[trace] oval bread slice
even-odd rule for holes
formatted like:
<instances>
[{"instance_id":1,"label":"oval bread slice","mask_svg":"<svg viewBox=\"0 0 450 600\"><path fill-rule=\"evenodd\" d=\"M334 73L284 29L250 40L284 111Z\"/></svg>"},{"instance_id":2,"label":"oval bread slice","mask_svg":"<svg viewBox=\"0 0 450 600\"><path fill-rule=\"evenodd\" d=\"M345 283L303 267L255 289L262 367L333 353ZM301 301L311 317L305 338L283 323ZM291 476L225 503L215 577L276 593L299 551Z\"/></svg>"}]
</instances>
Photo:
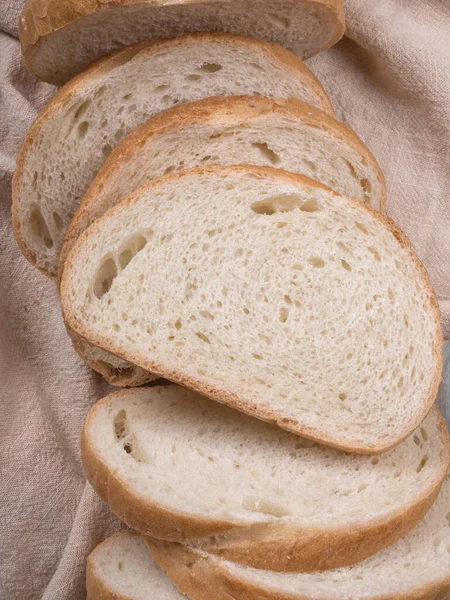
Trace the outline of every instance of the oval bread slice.
<instances>
[{"instance_id":1,"label":"oval bread slice","mask_svg":"<svg viewBox=\"0 0 450 600\"><path fill-rule=\"evenodd\" d=\"M87 600L148 600L154 598L158 600L186 600L185 596L178 592L175 586L159 567L153 561L144 541L140 535L129 531L122 531L106 539L97 546L87 559L86 578Z\"/></svg>"},{"instance_id":2,"label":"oval bread slice","mask_svg":"<svg viewBox=\"0 0 450 600\"><path fill-rule=\"evenodd\" d=\"M450 475L448 475L437 500L422 522L404 538L365 561L348 568L312 573L279 573L245 567L222 560L213 555L200 552L186 546L147 538L147 542L153 557L172 579L180 590L188 594L191 600L301 600L447 600L450 596Z\"/></svg>"},{"instance_id":3,"label":"oval bread slice","mask_svg":"<svg viewBox=\"0 0 450 600\"><path fill-rule=\"evenodd\" d=\"M144 183L168 173L181 171L192 167L211 164L231 165L244 163L272 166L307 175L346 195L350 196L384 211L386 196L384 177L374 157L352 130L322 111L295 99L285 101L254 97L231 97L227 98L209 98L193 103L179 106L158 115L138 128L122 141L108 158L91 185L68 229L61 252L60 265L64 264L67 255L79 235L96 219ZM109 361L107 356L99 356L101 349L88 346L86 341L80 353L86 362L96 370L100 370L112 384L136 385L142 382L142 370L129 364L117 374L116 357Z\"/></svg>"},{"instance_id":4,"label":"oval bread slice","mask_svg":"<svg viewBox=\"0 0 450 600\"><path fill-rule=\"evenodd\" d=\"M244 2L237 0L206 1L190 0L108 0L89 2L82 0L27 0L20 22L20 37L22 50L27 66L36 77L53 84L60 85L84 69L91 63L111 51L126 45L138 42L199 32L220 31L246 35L278 43L290 48L297 54L305 58L333 45L342 37L345 27L342 0L251 0Z\"/></svg>"},{"instance_id":5,"label":"oval bread slice","mask_svg":"<svg viewBox=\"0 0 450 600\"><path fill-rule=\"evenodd\" d=\"M212 96L251 94L285 98L296 97L330 111L330 104L319 82L297 57L285 49L252 39L218 34L203 34L126 48L96 64L65 86L41 112L30 130L19 152L13 186L13 222L16 238L26 258L46 274L54 277L57 273L60 249L68 226L85 193L103 162L113 149L130 131L153 115L174 105Z\"/></svg>"},{"instance_id":6,"label":"oval bread slice","mask_svg":"<svg viewBox=\"0 0 450 600\"><path fill-rule=\"evenodd\" d=\"M82 442L83 462L88 479L117 516L131 527L145 534L174 541L187 541L195 547L244 564L283 571L329 569L358 562L405 535L423 516L437 495L450 463L450 441L444 420L435 406L421 426L399 446L377 457L349 454L316 444L202 397L184 388L173 385L122 391L104 398L90 410L85 424Z\"/></svg>"},{"instance_id":7,"label":"oval bread slice","mask_svg":"<svg viewBox=\"0 0 450 600\"><path fill-rule=\"evenodd\" d=\"M149 183L95 222L78 240L65 263L61 285L62 312L70 327L93 343L160 376L172 380L308 438L351 451L375 454L397 444L419 425L434 402L442 372L442 335L437 302L424 269L403 233L385 216L352 199L346 198L309 179L277 169L234 166L196 169Z\"/></svg>"}]
</instances>

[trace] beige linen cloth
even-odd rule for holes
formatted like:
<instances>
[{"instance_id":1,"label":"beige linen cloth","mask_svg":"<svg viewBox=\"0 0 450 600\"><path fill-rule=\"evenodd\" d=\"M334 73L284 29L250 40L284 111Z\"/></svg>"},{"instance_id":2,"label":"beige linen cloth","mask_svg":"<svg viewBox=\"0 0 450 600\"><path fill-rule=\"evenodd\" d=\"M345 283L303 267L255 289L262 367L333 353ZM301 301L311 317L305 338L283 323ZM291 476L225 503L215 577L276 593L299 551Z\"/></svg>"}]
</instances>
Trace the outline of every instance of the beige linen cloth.
<instances>
[{"instance_id":1,"label":"beige linen cloth","mask_svg":"<svg viewBox=\"0 0 450 600\"><path fill-rule=\"evenodd\" d=\"M75 354L63 326L55 284L33 269L19 252L12 233L10 213L11 183L16 153L39 108L55 93L55 88L35 81L22 64L17 36L17 22L22 0L0 0L0 237L0 571L0 600L77 600L85 597L84 578L85 559L90 550L119 525L85 482L80 459L80 435L87 408L109 388L90 372ZM407 233L428 270L440 300L446 337L450 335L450 3L446 0L346 0L347 36L338 46L309 61L331 97L339 117L351 125L374 152L386 174L389 191L388 212ZM440 406L450 414L450 354L447 350L448 384L441 387Z\"/></svg>"}]
</instances>

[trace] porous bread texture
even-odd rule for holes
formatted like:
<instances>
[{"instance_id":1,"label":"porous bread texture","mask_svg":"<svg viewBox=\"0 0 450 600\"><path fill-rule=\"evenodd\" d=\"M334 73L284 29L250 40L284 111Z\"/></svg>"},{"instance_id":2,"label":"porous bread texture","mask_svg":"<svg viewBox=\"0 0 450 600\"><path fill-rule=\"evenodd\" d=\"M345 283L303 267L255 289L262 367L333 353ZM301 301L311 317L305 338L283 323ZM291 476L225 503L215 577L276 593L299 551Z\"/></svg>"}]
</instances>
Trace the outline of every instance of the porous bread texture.
<instances>
[{"instance_id":1,"label":"porous bread texture","mask_svg":"<svg viewBox=\"0 0 450 600\"><path fill-rule=\"evenodd\" d=\"M162 600L185 600L185 596L178 592L175 586L159 567L153 561L141 536L133 532L127 531L122 531L108 538L96 547L87 559L86 578L87 600L148 600L153 597Z\"/></svg>"},{"instance_id":2,"label":"porous bread texture","mask_svg":"<svg viewBox=\"0 0 450 600\"><path fill-rule=\"evenodd\" d=\"M146 538L153 557L166 571L181 591L188 594L192 600L293 600L449 600L450 590L450 474L446 480L436 501L421 523L404 538L366 560L349 568L313 573L280 573L255 569L222 560L210 554L203 553L182 545Z\"/></svg>"},{"instance_id":3,"label":"porous bread texture","mask_svg":"<svg viewBox=\"0 0 450 600\"><path fill-rule=\"evenodd\" d=\"M173 386L142 388L115 393L98 402L89 412L83 433L82 454L86 474L101 497L109 503L114 513L131 527L145 534L174 541L184 541L232 560L257 567L288 571L329 569L358 562L406 534L427 511L437 494L450 464L450 440L445 423L437 408L433 409L420 427L400 445L378 457L350 454L316 444L202 397L184 388Z\"/></svg>"},{"instance_id":4,"label":"porous bread texture","mask_svg":"<svg viewBox=\"0 0 450 600\"><path fill-rule=\"evenodd\" d=\"M68 229L61 254L62 263L79 235L95 220L143 184L166 174L179 172L196 166L246 164L273 166L308 176L345 195L353 197L380 210L385 210L386 192L384 177L375 159L353 130L320 110L297 99L275 100L265 98L240 96L224 98L206 98L196 102L175 107L156 116L139 127L123 140L105 162L87 191Z\"/></svg>"},{"instance_id":5,"label":"porous bread texture","mask_svg":"<svg viewBox=\"0 0 450 600\"><path fill-rule=\"evenodd\" d=\"M182 105L161 113L142 125L123 140L107 159L89 188L68 229L60 254L60 265L64 264L67 255L79 235L97 218L144 183L163 175L201 165L216 164L230 165L243 163L272 166L307 175L345 194L356 198L384 211L386 195L384 177L374 157L352 130L323 112L296 99L280 100L242 96L225 98L207 98L194 103ZM112 384L119 384L116 376L112 382L110 373L114 374L117 370L108 365L108 356L101 349L90 347L85 353L80 352L81 357L96 370L100 370ZM129 364L121 371L120 380L121 385L136 385L143 381L136 373L137 368Z\"/></svg>"},{"instance_id":6,"label":"porous bread texture","mask_svg":"<svg viewBox=\"0 0 450 600\"><path fill-rule=\"evenodd\" d=\"M216 34L204 34L127 48L95 65L64 87L39 115L27 136L19 153L13 185L13 221L16 237L23 252L29 261L49 276L56 276L60 250L66 230L85 193L105 159L119 142L135 127L153 115L176 104L184 103L210 96L253 94L282 98L299 97L310 103L329 109L329 102L318 81L299 59L285 49L252 39Z\"/></svg>"},{"instance_id":7,"label":"porous bread texture","mask_svg":"<svg viewBox=\"0 0 450 600\"><path fill-rule=\"evenodd\" d=\"M309 438L350 451L374 454L396 445L418 426L429 410L436 395L442 371L442 335L437 302L424 269L402 232L385 216L301 176L265 167L236 166L196 169L149 183L95 222L78 240L65 263L61 285L62 312L70 327L89 341L154 373Z\"/></svg>"},{"instance_id":8,"label":"porous bread texture","mask_svg":"<svg viewBox=\"0 0 450 600\"><path fill-rule=\"evenodd\" d=\"M241 2L237 0L206 1L178 0L94 0L87 3L83 0L28 0L20 20L20 36L23 54L28 67L35 76L50 83L60 85L84 69L95 60L115 49L138 42L182 35L201 31L205 32L218 31L246 35L278 43L290 48L297 54L306 58L334 44L342 37L345 27L342 0L278 0L274 2L266 0Z\"/></svg>"}]
</instances>

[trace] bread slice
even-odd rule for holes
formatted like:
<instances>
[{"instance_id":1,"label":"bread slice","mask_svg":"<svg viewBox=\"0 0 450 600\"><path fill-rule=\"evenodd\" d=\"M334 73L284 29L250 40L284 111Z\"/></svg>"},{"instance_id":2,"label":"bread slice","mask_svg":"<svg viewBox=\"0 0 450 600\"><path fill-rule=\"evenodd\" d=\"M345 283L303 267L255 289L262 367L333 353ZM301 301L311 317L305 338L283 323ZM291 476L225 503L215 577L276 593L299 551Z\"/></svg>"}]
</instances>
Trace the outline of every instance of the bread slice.
<instances>
[{"instance_id":1,"label":"bread slice","mask_svg":"<svg viewBox=\"0 0 450 600\"><path fill-rule=\"evenodd\" d=\"M149 183L95 222L78 240L65 263L61 284L63 314L70 327L94 344L162 377L170 379L303 436L350 451L376 453L396 445L417 427L426 415L436 395L442 371L442 339L437 302L424 269L407 240L388 218L353 199L348 199L305 177L266 167L237 166L196 169Z\"/></svg>"},{"instance_id":2,"label":"bread slice","mask_svg":"<svg viewBox=\"0 0 450 600\"><path fill-rule=\"evenodd\" d=\"M178 592L175 586L159 567L152 560L142 537L134 532L122 531L106 539L97 546L87 559L86 580L87 600L148 600L152 598L159 600L186 600L185 596Z\"/></svg>"},{"instance_id":3,"label":"bread slice","mask_svg":"<svg viewBox=\"0 0 450 600\"><path fill-rule=\"evenodd\" d=\"M278 43L290 48L297 54L305 58L333 45L342 37L345 27L342 0L252 0L245 2L238 0L205 1L177 0L106 0L88 3L84 0L27 0L20 22L20 35L22 50L27 66L36 77L53 84L60 85L84 69L95 60L115 49L138 42L198 32L219 31L246 35Z\"/></svg>"},{"instance_id":4,"label":"bread slice","mask_svg":"<svg viewBox=\"0 0 450 600\"><path fill-rule=\"evenodd\" d=\"M347 195L352 196L384 211L386 196L384 177L374 157L352 130L323 112L296 99L282 100L240 96L227 98L209 98L193 103L179 106L158 115L130 134L110 155L91 185L70 225L61 251L60 264L64 263L66 256L80 234L96 219L144 183L167 173L207 164L233 164L246 163L275 166L310 176ZM109 361L107 355L100 356L103 350L85 346L88 351L79 353L97 371L100 366L110 382L117 385L115 359ZM142 382L142 373L136 374L137 368L127 363L121 371L120 382L125 385L135 385ZM112 363L108 373L108 362Z\"/></svg>"},{"instance_id":5,"label":"bread slice","mask_svg":"<svg viewBox=\"0 0 450 600\"><path fill-rule=\"evenodd\" d=\"M445 422L437 408L433 408L421 427L397 447L378 457L350 454L321 446L202 397L184 388L175 385L122 391L104 398L90 410L85 424L82 441L83 464L89 481L118 517L131 527L145 534L174 541L187 541L195 547L256 567L287 571L329 569L358 562L405 535L423 516L436 497L450 464L450 440Z\"/></svg>"},{"instance_id":6,"label":"bread slice","mask_svg":"<svg viewBox=\"0 0 450 600\"><path fill-rule=\"evenodd\" d=\"M448 475L437 500L422 522L404 538L365 561L351 567L331 571L310 573L279 573L244 567L183 545L150 539L146 540L153 557L168 574L182 592L187 593L192 600L295 600L448 600L450 596L450 475Z\"/></svg>"},{"instance_id":7,"label":"bread slice","mask_svg":"<svg viewBox=\"0 0 450 600\"><path fill-rule=\"evenodd\" d=\"M319 82L297 57L283 48L255 40L228 35L204 34L131 47L101 61L64 87L42 111L27 136L19 153L13 185L13 222L18 243L29 261L49 276L56 276L60 249L67 228L86 191L108 154L132 129L153 115L176 104L189 102L206 97L242 94L259 94L270 97L297 97L330 111L330 104Z\"/></svg>"}]
</instances>

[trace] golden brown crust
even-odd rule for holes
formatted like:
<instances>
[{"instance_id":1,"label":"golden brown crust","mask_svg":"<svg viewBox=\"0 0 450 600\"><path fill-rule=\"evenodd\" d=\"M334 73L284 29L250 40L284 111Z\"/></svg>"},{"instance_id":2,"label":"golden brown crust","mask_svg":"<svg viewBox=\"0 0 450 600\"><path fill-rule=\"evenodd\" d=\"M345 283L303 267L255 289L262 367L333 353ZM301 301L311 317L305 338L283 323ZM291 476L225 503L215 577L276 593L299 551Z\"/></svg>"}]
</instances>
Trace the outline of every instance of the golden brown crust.
<instances>
[{"instance_id":1,"label":"golden brown crust","mask_svg":"<svg viewBox=\"0 0 450 600\"><path fill-rule=\"evenodd\" d=\"M66 82L69 77L63 78L41 77L34 63L34 59L39 46L47 37L80 19L105 9L109 6L124 6L136 4L147 4L155 6L163 6L180 4L175 0L168 1L164 0L27 0L25 7L21 14L19 24L20 41L23 55L28 68L35 76L53 84L60 85ZM339 41L345 32L345 20L344 9L342 0L295 0L300 3L306 2L326 9L333 17L335 25L334 35L327 44L318 48L316 53L333 45ZM208 0L183 0L181 4L199 4L208 2ZM234 0L221 0L228 4L232 4ZM308 59L310 55L303 57ZM259 3L264 4L264 0Z\"/></svg>"},{"instance_id":2,"label":"golden brown crust","mask_svg":"<svg viewBox=\"0 0 450 600\"><path fill-rule=\"evenodd\" d=\"M70 267L75 258L78 249L86 238L94 235L102 222L119 212L126 211L129 205L137 201L143 192L152 190L167 181L204 173L213 173L217 176L225 177L232 173L242 172L254 178L276 177L292 183L325 189L339 197L339 195L322 184L304 176L269 167L245 166L220 167L216 166L197 168L177 174L173 174L146 184L94 223L79 238L69 254L63 270L61 284L61 299L63 316L73 330L84 337L90 342L161 377L172 381L199 393L261 419L278 425L284 429L301 436L341 450L365 454L377 454L398 445L422 422L433 404L437 394L442 375L443 361L443 339L438 302L425 268L416 256L408 239L389 217L351 198L345 200L352 205L367 212L387 227L407 251L428 293L430 308L435 327L433 343L434 370L430 385L429 395L424 401L422 409L411 423L407 423L395 439L381 443L361 444L349 443L326 434L316 428L302 425L294 420L282 417L279 413L243 401L234 393L218 389L195 378L186 377L183 373L133 352L127 352L106 336L97 336L72 314L69 307L69 296L65 292L70 286L69 275Z\"/></svg>"},{"instance_id":3,"label":"golden brown crust","mask_svg":"<svg viewBox=\"0 0 450 600\"><path fill-rule=\"evenodd\" d=\"M104 163L85 195L68 229L60 255L60 270L75 241L92 221L90 214L91 206L109 178L119 169L130 160L151 137L168 133L197 124L202 125L213 123L231 127L236 126L237 122L246 124L266 114L272 114L296 120L312 127L326 131L339 140L350 145L360 155L363 162L370 166L376 174L381 188L380 204L374 208L385 211L387 194L384 176L374 156L351 128L322 111L298 99L276 100L251 96L209 97L192 103L177 106L157 115L138 127L120 143Z\"/></svg>"},{"instance_id":4,"label":"golden brown crust","mask_svg":"<svg viewBox=\"0 0 450 600\"><path fill-rule=\"evenodd\" d=\"M281 590L273 591L264 589L259 586L239 579L228 569L226 564L205 553L201 553L181 544L162 541L146 537L145 541L155 562L161 566L182 593L187 594L191 600L311 600L311 597L297 594L285 593ZM447 600L450 596L450 576L443 580L434 582L425 588L416 589L412 588L408 593L383 595L382 591L371 599L368 595L366 600ZM313 600L335 600L336 596L329 598L325 595L315 595Z\"/></svg>"},{"instance_id":5,"label":"golden brown crust","mask_svg":"<svg viewBox=\"0 0 450 600\"><path fill-rule=\"evenodd\" d=\"M86 600L135 600L129 596L117 593L108 585L95 563L96 554L101 551L101 547L105 544L113 544L115 539L125 535L126 537L135 536L139 536L135 532L123 531L109 537L102 543L98 545L88 557L86 567L86 587L87 595Z\"/></svg>"},{"instance_id":6,"label":"golden brown crust","mask_svg":"<svg viewBox=\"0 0 450 600\"><path fill-rule=\"evenodd\" d=\"M95 427L90 426L103 404L109 402L110 397L106 397L95 404L88 413L82 436L82 459L87 478L102 499L110 505L112 511L130 527L148 536L171 541L188 543L200 551L215 554L226 560L232 561L262 569L290 572L325 570L348 566L360 562L406 535L423 517L436 499L450 465L450 439L445 421L437 408L433 408L438 419L438 429L444 445L441 468L436 470L435 479L424 496L417 498L404 510L399 510L384 517L352 526L344 525L334 528L301 526L284 521L238 527L233 520L221 520L206 516L200 517L187 513L177 512L144 497L134 490L100 459L95 447ZM113 396L133 393L128 392L116 392Z\"/></svg>"},{"instance_id":7,"label":"golden brown crust","mask_svg":"<svg viewBox=\"0 0 450 600\"><path fill-rule=\"evenodd\" d=\"M134 58L137 54L155 53L181 45L194 44L199 40L221 41L234 44L257 47L285 68L295 73L302 79L307 81L324 103L324 108L333 114L333 110L329 100L320 82L304 64L302 60L281 46L252 38L222 33L200 33L169 40L161 40L153 42L142 42L115 52L101 59L62 87L54 97L40 112L31 127L18 153L16 167L12 184L12 214L13 228L17 242L22 252L29 262L51 278L57 277L57 273L37 265L35 254L28 245L22 233L20 213L21 207L21 183L24 177L25 164L34 139L38 135L43 124L50 120L59 111L64 109L78 92L95 78L99 77Z\"/></svg>"}]
</instances>

